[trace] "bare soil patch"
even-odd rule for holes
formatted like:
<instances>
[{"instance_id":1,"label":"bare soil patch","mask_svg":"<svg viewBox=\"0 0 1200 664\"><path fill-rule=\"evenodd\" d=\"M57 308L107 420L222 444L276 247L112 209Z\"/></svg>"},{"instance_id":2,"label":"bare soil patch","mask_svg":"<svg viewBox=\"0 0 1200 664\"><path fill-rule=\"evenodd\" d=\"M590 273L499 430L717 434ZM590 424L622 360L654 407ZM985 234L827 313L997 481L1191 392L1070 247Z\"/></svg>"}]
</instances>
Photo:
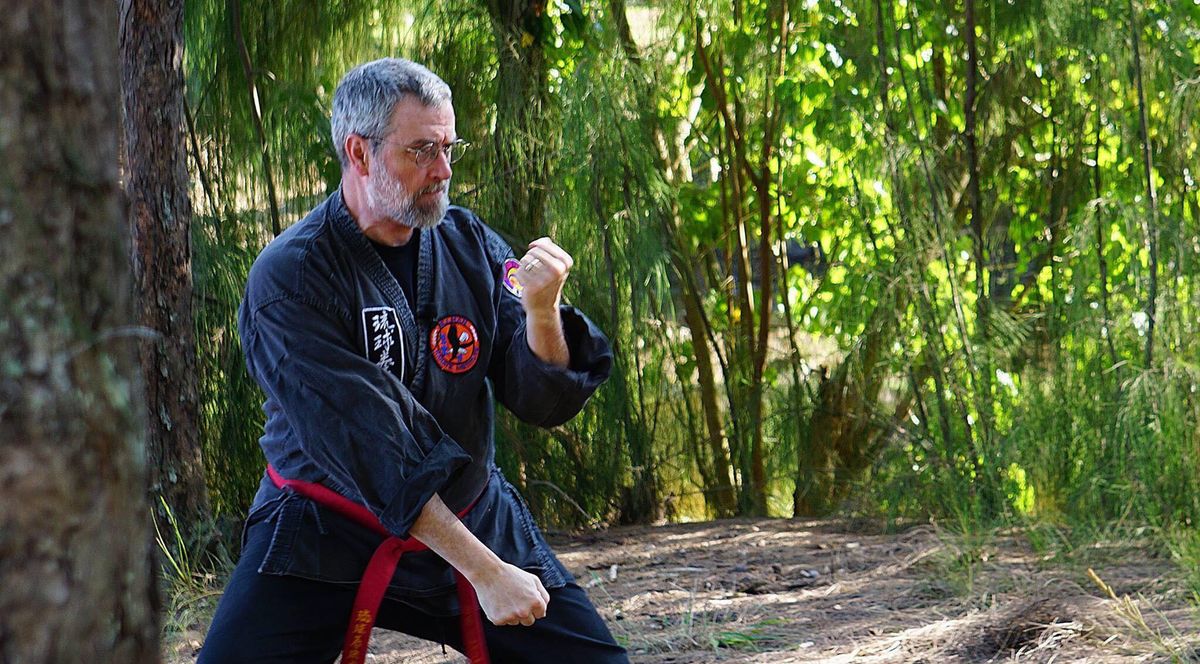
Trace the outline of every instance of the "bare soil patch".
<instances>
[{"instance_id":1,"label":"bare soil patch","mask_svg":"<svg viewBox=\"0 0 1200 664\"><path fill-rule=\"evenodd\" d=\"M626 528L550 538L562 561L576 575L634 661L655 664L725 662L870 662L874 663L963 662L1111 662L1200 661L1200 617L1173 564L1137 542L1099 543L1080 549L1036 552L1020 532L965 538L925 524L899 533L884 533L847 522L758 519ZM371 662L465 662L454 652L406 636L377 630L371 644ZM1089 566L1142 616L1141 624L1087 578ZM184 662L193 659L178 651L169 661Z\"/></svg>"}]
</instances>

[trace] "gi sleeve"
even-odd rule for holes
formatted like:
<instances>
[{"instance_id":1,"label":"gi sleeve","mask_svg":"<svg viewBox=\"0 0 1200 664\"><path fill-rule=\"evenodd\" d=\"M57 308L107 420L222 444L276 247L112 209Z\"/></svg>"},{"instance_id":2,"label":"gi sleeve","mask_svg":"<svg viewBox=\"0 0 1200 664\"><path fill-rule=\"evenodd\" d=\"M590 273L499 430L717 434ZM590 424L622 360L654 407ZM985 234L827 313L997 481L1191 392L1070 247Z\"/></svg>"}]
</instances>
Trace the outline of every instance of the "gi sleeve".
<instances>
[{"instance_id":1,"label":"gi sleeve","mask_svg":"<svg viewBox=\"0 0 1200 664\"><path fill-rule=\"evenodd\" d=\"M279 404L302 451L335 482L357 494L348 496L367 506L391 533L405 538L426 502L472 457L440 429L439 425L393 374L382 369L352 348L346 320L315 302L292 295L281 295L250 310L244 303L239 319L248 370L268 395Z\"/></svg>"},{"instance_id":2,"label":"gi sleeve","mask_svg":"<svg viewBox=\"0 0 1200 664\"><path fill-rule=\"evenodd\" d=\"M596 325L574 306L560 305L560 314L570 358L566 369L542 361L530 348L526 338L526 318L519 296L501 285L498 289L498 326L493 357L489 372L498 401L523 421L536 426L549 427L560 425L575 416L610 374L613 360L608 340ZM510 247L489 228L488 253L498 284L502 284L506 274L505 263L516 259Z\"/></svg>"}]
</instances>

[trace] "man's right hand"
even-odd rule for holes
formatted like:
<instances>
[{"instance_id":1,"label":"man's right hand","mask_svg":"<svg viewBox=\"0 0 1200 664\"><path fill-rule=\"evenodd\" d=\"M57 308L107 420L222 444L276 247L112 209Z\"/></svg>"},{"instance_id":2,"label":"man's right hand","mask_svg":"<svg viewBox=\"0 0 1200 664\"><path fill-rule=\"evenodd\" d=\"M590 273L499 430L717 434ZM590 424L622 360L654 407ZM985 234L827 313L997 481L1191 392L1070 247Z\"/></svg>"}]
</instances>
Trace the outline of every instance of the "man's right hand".
<instances>
[{"instance_id":1,"label":"man's right hand","mask_svg":"<svg viewBox=\"0 0 1200 664\"><path fill-rule=\"evenodd\" d=\"M435 493L427 502L411 530L411 534L457 569L473 587L486 616L494 625L532 625L535 620L545 617L549 595L538 577L504 561L480 542Z\"/></svg>"},{"instance_id":2,"label":"man's right hand","mask_svg":"<svg viewBox=\"0 0 1200 664\"><path fill-rule=\"evenodd\" d=\"M538 619L545 617L549 596L539 577L503 561L491 571L471 580L484 613L492 623L499 626L512 625L530 626Z\"/></svg>"}]
</instances>

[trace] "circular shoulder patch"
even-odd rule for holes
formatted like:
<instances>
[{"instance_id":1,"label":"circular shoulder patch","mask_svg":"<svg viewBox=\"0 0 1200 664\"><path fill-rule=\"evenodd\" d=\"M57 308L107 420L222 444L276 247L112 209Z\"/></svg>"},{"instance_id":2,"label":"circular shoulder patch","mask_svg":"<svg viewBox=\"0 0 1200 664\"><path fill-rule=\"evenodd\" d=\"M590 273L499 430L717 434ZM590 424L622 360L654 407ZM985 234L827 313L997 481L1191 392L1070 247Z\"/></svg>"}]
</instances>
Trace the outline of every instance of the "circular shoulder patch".
<instances>
[{"instance_id":1,"label":"circular shoulder patch","mask_svg":"<svg viewBox=\"0 0 1200 664\"><path fill-rule=\"evenodd\" d=\"M503 268L503 273L502 284L509 292L515 296L520 297L523 291L523 287L518 278L520 266L519 261L514 258L510 258L505 261Z\"/></svg>"},{"instance_id":2,"label":"circular shoulder patch","mask_svg":"<svg viewBox=\"0 0 1200 664\"><path fill-rule=\"evenodd\" d=\"M444 317L431 329L429 342L432 355L438 366L447 373L458 374L465 373L474 367L478 359L480 351L476 330L472 322L462 316L453 315Z\"/></svg>"}]
</instances>

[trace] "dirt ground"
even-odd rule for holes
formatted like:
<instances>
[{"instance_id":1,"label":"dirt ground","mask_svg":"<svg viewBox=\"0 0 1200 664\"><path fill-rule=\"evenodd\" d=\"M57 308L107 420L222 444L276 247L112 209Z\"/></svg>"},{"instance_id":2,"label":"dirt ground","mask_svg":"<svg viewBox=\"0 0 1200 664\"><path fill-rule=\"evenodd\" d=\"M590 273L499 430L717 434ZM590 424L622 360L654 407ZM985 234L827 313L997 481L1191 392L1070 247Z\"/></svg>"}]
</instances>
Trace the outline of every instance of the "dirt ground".
<instances>
[{"instance_id":1,"label":"dirt ground","mask_svg":"<svg viewBox=\"0 0 1200 664\"><path fill-rule=\"evenodd\" d=\"M704 662L868 662L877 663L1004 662L1200 662L1200 611L1172 563L1129 541L1074 548L1061 544L1034 549L1023 533L1003 533L971 538L926 525L888 534L848 522L763 519L627 528L550 538L563 563L576 575L634 661L658 664ZM455 653L402 635L376 630L367 661L441 663L467 661ZM176 642L167 661L193 662L197 638ZM1118 597L1111 599L1086 575L1090 566Z\"/></svg>"}]
</instances>

